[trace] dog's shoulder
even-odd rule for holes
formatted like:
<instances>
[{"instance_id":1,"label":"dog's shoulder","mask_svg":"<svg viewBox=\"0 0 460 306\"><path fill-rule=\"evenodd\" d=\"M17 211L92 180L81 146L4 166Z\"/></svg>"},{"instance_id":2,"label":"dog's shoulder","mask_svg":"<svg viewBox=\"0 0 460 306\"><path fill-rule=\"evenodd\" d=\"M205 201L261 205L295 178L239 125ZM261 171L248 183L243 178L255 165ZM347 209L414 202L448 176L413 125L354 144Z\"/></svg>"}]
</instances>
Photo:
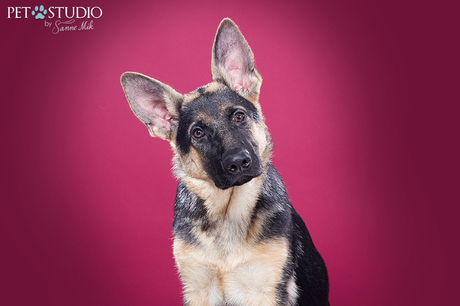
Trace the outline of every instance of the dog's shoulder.
<instances>
[{"instance_id":1,"label":"dog's shoulder","mask_svg":"<svg viewBox=\"0 0 460 306\"><path fill-rule=\"evenodd\" d=\"M292 205L280 175L271 163L267 169L262 192L256 206L255 214L264 219L264 229L260 236L260 240L269 240L279 238L285 239L288 246L289 259L284 268L283 282L288 283L293 275L294 276L297 290L298 305L328 305L328 294L329 288L327 271L323 260L315 246L308 230L302 218ZM281 297L283 292L279 292Z\"/></svg>"},{"instance_id":2,"label":"dog's shoulder","mask_svg":"<svg viewBox=\"0 0 460 306\"><path fill-rule=\"evenodd\" d=\"M174 235L176 239L181 239L190 244L195 244L197 241L193 228L197 226L202 228L200 230L206 230L209 225L209 221L206 209L204 205L204 200L200 198L194 193L187 188L183 181L179 181L177 188L177 191L175 199L173 229Z\"/></svg>"}]
</instances>

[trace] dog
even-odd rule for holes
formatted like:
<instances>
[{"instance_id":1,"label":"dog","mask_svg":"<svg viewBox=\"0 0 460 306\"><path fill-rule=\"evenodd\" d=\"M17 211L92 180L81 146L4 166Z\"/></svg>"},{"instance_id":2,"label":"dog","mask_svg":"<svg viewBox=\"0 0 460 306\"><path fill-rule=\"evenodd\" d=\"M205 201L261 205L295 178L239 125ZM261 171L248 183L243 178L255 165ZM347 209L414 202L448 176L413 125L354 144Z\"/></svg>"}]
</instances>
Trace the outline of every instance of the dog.
<instances>
[{"instance_id":1,"label":"dog","mask_svg":"<svg viewBox=\"0 0 460 306\"><path fill-rule=\"evenodd\" d=\"M259 99L262 78L255 66L253 53L239 29L233 21L227 18L220 23L214 41L211 64L212 82L190 93L182 95L169 86L142 74L126 71L121 77L122 88L133 112L147 127L151 135L169 141L173 152L173 172L179 180L175 199L173 229L173 254L183 285L184 305L329 305L329 283L325 263L317 250L303 221L290 203L283 181L271 162L272 142L263 117Z\"/></svg>"}]
</instances>

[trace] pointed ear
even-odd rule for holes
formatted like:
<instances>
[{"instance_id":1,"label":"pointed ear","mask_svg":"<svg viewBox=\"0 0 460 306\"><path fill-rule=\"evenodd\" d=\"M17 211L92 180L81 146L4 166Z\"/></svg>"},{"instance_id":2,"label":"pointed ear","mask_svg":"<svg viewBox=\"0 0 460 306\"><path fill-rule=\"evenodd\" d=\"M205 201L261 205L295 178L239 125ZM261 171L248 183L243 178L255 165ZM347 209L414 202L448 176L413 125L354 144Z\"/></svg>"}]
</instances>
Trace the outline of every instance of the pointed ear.
<instances>
[{"instance_id":1,"label":"pointed ear","mask_svg":"<svg viewBox=\"0 0 460 306\"><path fill-rule=\"evenodd\" d=\"M232 20L226 18L221 22L217 31L214 43L212 55L212 63L211 65L213 80L225 83L230 88L246 98L257 99L260 92L260 87L263 80L254 65L254 56L249 46L236 25Z\"/></svg>"},{"instance_id":2,"label":"pointed ear","mask_svg":"<svg viewBox=\"0 0 460 306\"><path fill-rule=\"evenodd\" d=\"M124 72L121 77L121 83L127 99L133 112L147 127L151 135L157 137L167 140L172 141L174 137L177 128L179 112L182 102L183 96L170 87L160 82L142 74L130 72Z\"/></svg>"}]
</instances>

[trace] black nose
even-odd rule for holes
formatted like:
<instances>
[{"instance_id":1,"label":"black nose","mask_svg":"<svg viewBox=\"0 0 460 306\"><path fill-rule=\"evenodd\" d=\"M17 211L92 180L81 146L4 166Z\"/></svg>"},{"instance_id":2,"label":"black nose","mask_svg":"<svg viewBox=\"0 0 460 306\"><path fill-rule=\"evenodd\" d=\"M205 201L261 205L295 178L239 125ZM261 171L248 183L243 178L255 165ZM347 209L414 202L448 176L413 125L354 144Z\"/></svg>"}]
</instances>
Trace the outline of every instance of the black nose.
<instances>
[{"instance_id":1,"label":"black nose","mask_svg":"<svg viewBox=\"0 0 460 306\"><path fill-rule=\"evenodd\" d=\"M236 149L227 151L223 157L223 167L227 173L232 174L238 174L250 168L252 163L251 157L249 152L245 149L236 148Z\"/></svg>"}]
</instances>

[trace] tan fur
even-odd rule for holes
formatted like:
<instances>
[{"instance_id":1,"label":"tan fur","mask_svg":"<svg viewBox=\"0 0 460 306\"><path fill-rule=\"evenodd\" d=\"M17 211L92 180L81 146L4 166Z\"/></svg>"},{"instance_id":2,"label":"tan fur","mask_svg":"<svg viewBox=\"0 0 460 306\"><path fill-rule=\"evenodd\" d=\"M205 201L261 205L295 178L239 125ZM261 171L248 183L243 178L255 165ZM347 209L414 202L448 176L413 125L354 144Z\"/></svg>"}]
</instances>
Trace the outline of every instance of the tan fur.
<instances>
[{"instance_id":1,"label":"tan fur","mask_svg":"<svg viewBox=\"0 0 460 306\"><path fill-rule=\"evenodd\" d=\"M258 124L254 122L252 128L254 137L258 143L259 149L259 153L261 157L264 169L271 158L272 152L272 148L271 137L265 124L264 123ZM263 117L261 121L263 122Z\"/></svg>"},{"instance_id":2,"label":"tan fur","mask_svg":"<svg viewBox=\"0 0 460 306\"><path fill-rule=\"evenodd\" d=\"M195 148L191 147L190 149L190 153L185 156L182 156L178 153L174 142L171 142L171 145L175 154L173 161L174 165L173 170L177 178L184 180L186 180L189 178L193 180L204 181L213 184L211 180L206 172L203 167L198 153Z\"/></svg>"},{"instance_id":3,"label":"tan fur","mask_svg":"<svg viewBox=\"0 0 460 306\"><path fill-rule=\"evenodd\" d=\"M200 96L200 93L196 91L194 91L192 92L184 95L184 96L183 104L181 105L184 105L192 101Z\"/></svg>"},{"instance_id":4,"label":"tan fur","mask_svg":"<svg viewBox=\"0 0 460 306\"><path fill-rule=\"evenodd\" d=\"M200 121L206 124L211 125L213 121L213 119L210 114L206 113L201 113L197 115L196 118L197 121Z\"/></svg>"},{"instance_id":5,"label":"tan fur","mask_svg":"<svg viewBox=\"0 0 460 306\"><path fill-rule=\"evenodd\" d=\"M207 93L216 92L218 89L226 87L224 85L218 82L213 82L204 87L204 92Z\"/></svg>"},{"instance_id":6,"label":"tan fur","mask_svg":"<svg viewBox=\"0 0 460 306\"><path fill-rule=\"evenodd\" d=\"M288 249L287 241L283 239L272 240L268 243L258 244L254 242L246 242L242 243L223 256L216 245L209 243L197 246L192 246L179 239L174 240L174 254L184 284L185 298L189 305L219 305L224 301L238 305L277 305L276 288L282 277L283 268L287 259Z\"/></svg>"},{"instance_id":7,"label":"tan fur","mask_svg":"<svg viewBox=\"0 0 460 306\"><path fill-rule=\"evenodd\" d=\"M208 84L201 87L196 90L184 95L183 105L185 105L189 103L199 97L202 94L197 90L201 89L204 89L203 92L206 93L214 92L221 88L225 88L225 85L219 82L212 82Z\"/></svg>"},{"instance_id":8,"label":"tan fur","mask_svg":"<svg viewBox=\"0 0 460 306\"><path fill-rule=\"evenodd\" d=\"M287 290L289 297L289 305L295 305L298 295L298 290L297 286L295 282L295 278L296 277L292 276L291 277L287 283Z\"/></svg>"}]
</instances>

